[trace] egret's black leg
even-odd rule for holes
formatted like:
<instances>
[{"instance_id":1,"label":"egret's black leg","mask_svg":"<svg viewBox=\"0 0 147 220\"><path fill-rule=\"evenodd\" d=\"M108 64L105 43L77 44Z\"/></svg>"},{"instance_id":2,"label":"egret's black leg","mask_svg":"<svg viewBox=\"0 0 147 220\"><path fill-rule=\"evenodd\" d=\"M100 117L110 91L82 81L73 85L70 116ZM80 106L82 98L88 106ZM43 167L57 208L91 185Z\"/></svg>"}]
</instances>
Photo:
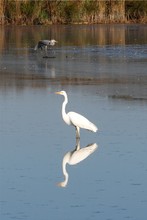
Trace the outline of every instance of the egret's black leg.
<instances>
[{"instance_id":1,"label":"egret's black leg","mask_svg":"<svg viewBox=\"0 0 147 220\"><path fill-rule=\"evenodd\" d=\"M80 139L80 128L79 127L75 127L76 129L76 139Z\"/></svg>"}]
</instances>

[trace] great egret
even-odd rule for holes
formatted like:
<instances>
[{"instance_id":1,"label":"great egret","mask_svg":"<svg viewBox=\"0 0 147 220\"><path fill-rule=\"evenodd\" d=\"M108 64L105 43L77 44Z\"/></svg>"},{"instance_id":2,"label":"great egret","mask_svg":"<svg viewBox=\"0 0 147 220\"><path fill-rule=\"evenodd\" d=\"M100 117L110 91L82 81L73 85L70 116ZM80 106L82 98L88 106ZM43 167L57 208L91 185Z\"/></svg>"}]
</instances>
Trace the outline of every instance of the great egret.
<instances>
[{"instance_id":1,"label":"great egret","mask_svg":"<svg viewBox=\"0 0 147 220\"><path fill-rule=\"evenodd\" d=\"M72 125L75 126L76 130L76 138L80 138L80 128L86 129L94 132L97 132L98 128L91 122L88 119L81 115L75 112L70 112L66 113L65 108L68 102L68 100L67 93L64 91L58 91L60 92L56 92L56 94L63 95L64 97L64 101L62 105L62 115L63 119L68 125Z\"/></svg>"},{"instance_id":2,"label":"great egret","mask_svg":"<svg viewBox=\"0 0 147 220\"><path fill-rule=\"evenodd\" d=\"M92 154L97 148L98 147L96 143L90 144L85 147L80 149L80 143L79 140L76 146L75 150L67 152L63 158L62 165L62 169L64 177L64 181L58 183L58 186L62 187L66 187L68 182L69 176L68 172L67 171L66 166L67 164L71 165L75 165L87 158L90 154Z\"/></svg>"},{"instance_id":3,"label":"great egret","mask_svg":"<svg viewBox=\"0 0 147 220\"><path fill-rule=\"evenodd\" d=\"M34 50L41 49L42 51L43 47L47 53L47 48L50 46L54 46L55 44L56 42L57 44L57 41L53 39L51 40L40 40L36 46L35 46Z\"/></svg>"}]
</instances>

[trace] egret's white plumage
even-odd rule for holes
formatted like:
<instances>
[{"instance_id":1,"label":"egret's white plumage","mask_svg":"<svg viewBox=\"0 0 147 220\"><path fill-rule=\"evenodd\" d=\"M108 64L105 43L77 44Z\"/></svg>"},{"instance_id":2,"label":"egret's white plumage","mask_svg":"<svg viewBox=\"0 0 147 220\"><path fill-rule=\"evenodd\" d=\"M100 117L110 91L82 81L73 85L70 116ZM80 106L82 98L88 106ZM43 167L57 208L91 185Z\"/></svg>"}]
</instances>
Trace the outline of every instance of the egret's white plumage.
<instances>
[{"instance_id":1,"label":"egret's white plumage","mask_svg":"<svg viewBox=\"0 0 147 220\"><path fill-rule=\"evenodd\" d=\"M97 132L98 128L91 122L86 118L83 116L75 112L70 112L66 113L65 109L68 102L68 100L67 93L64 91L59 91L61 92L56 92L56 94L59 94L64 96L64 101L62 105L62 115L63 119L68 125L72 125L75 126L76 130L76 137L79 138L80 138L80 128L86 129L91 131L93 132Z\"/></svg>"},{"instance_id":2,"label":"egret's white plumage","mask_svg":"<svg viewBox=\"0 0 147 220\"><path fill-rule=\"evenodd\" d=\"M67 171L66 166L67 164L71 165L75 165L79 163L85 159L96 150L98 146L97 145L96 143L90 144L83 148L80 148L80 143L79 140L76 146L75 150L67 152L63 158L62 165L62 169L64 177L64 181L63 181L59 183L58 182L58 186L62 187L66 187L68 182L69 176L68 172Z\"/></svg>"}]
</instances>

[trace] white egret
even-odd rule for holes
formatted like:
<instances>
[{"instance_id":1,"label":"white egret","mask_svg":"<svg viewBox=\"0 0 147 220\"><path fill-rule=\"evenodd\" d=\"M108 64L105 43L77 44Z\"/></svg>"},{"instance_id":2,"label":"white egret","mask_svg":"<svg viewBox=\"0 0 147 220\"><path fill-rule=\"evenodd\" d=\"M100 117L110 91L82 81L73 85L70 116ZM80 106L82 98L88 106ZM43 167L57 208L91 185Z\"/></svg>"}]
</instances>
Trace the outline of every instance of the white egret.
<instances>
[{"instance_id":1,"label":"white egret","mask_svg":"<svg viewBox=\"0 0 147 220\"><path fill-rule=\"evenodd\" d=\"M76 138L80 138L80 128L86 129L91 131L93 132L97 132L98 128L91 122L86 118L83 116L75 112L70 112L66 113L65 109L68 102L68 100L67 93L64 91L58 91L60 92L56 92L56 94L62 95L64 96L64 100L62 106L62 116L64 121L69 125L75 126L76 130Z\"/></svg>"},{"instance_id":2,"label":"white egret","mask_svg":"<svg viewBox=\"0 0 147 220\"><path fill-rule=\"evenodd\" d=\"M62 187L66 187L69 179L69 175L67 171L66 166L67 164L71 165L75 165L87 158L88 156L94 152L97 148L98 147L96 143L90 144L85 147L80 149L80 142L78 142L78 144L76 146L75 150L68 152L67 152L63 158L62 165L62 169L64 177L64 181L58 183L58 186Z\"/></svg>"},{"instance_id":3,"label":"white egret","mask_svg":"<svg viewBox=\"0 0 147 220\"><path fill-rule=\"evenodd\" d=\"M58 42L57 41L53 39L51 40L40 40L35 47L34 50L41 49L42 51L43 47L47 53L47 48L51 46L52 46L56 45L54 44Z\"/></svg>"}]
</instances>

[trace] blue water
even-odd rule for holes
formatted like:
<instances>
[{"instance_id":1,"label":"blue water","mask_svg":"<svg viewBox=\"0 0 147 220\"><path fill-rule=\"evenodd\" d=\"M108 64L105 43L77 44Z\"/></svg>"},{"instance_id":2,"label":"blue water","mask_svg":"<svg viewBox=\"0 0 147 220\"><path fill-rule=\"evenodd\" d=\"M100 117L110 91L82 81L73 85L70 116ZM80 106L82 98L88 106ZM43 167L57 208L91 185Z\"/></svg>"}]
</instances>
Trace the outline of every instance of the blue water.
<instances>
[{"instance_id":1,"label":"blue water","mask_svg":"<svg viewBox=\"0 0 147 220\"><path fill-rule=\"evenodd\" d=\"M80 47L77 57L71 50L65 59L64 48L59 47L56 53L56 58L51 61L42 59L42 54L35 55L33 51L26 55L22 50L22 56L26 58L19 62L21 57L12 50L9 54L2 52L0 75L0 190L0 219L5 220L15 219L36 220L58 219L71 220L75 219L88 220L120 220L125 219L140 220L146 220L147 212L147 162L146 158L147 152L147 115L147 111L146 56L144 52L147 48L145 43L136 59L133 55L134 47L141 48L133 44L128 55L128 45L125 49L125 55L118 57L118 47L112 54L111 49L105 53L102 49L95 55L97 48L92 45L90 51L88 45L83 51ZM69 180L65 188L58 187L57 183L63 181L62 164L63 157L67 152L75 149L76 143L74 128L65 124L62 119L61 108L63 97L54 94L54 92L62 89L66 90L69 97L69 102L67 106L67 111L72 110L81 113L97 125L99 129L96 134L81 129L81 138L80 145L82 149L93 142L99 146L88 158L75 165L67 165ZM38 73L37 64L40 62L40 70L46 71L45 77L36 78ZM99 62L93 60L92 56L98 56L99 52L106 59ZM112 74L110 63L117 66L116 72ZM99 66L107 71L96 73ZM56 75L50 78L51 68ZM82 74L87 68L87 73ZM28 77L34 75L34 79ZM14 69L11 67L15 63ZM136 72L134 73L134 64ZM14 59L18 56L18 60ZM16 63L18 61L18 69ZM75 76L75 68L77 71Z\"/></svg>"}]
</instances>

